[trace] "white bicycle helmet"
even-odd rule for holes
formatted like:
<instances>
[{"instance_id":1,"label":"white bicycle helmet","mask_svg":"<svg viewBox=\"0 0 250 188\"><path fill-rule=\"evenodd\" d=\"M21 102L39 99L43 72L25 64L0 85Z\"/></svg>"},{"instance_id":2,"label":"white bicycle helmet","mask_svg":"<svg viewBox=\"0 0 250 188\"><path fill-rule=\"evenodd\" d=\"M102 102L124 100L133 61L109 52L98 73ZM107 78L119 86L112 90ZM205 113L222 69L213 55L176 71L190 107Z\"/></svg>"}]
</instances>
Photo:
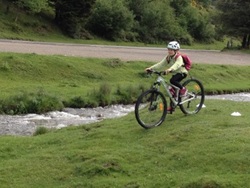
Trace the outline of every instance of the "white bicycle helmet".
<instances>
[{"instance_id":1,"label":"white bicycle helmet","mask_svg":"<svg viewBox=\"0 0 250 188\"><path fill-rule=\"evenodd\" d=\"M167 47L168 49L179 50L180 48L180 44L176 41L171 41L168 45Z\"/></svg>"}]
</instances>

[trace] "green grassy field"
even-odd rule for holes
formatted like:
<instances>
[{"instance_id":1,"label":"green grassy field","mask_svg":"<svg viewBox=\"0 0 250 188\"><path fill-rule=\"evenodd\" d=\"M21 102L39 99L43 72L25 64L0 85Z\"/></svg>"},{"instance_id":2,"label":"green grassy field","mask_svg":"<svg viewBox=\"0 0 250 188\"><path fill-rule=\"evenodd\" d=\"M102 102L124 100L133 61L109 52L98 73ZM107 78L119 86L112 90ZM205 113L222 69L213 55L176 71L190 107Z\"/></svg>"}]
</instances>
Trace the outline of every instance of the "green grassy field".
<instances>
[{"instance_id":1,"label":"green grassy field","mask_svg":"<svg viewBox=\"0 0 250 188\"><path fill-rule=\"evenodd\" d=\"M105 120L101 122L82 126L64 128L60 130L53 130L41 135L28 137L18 136L0 136L0 183L2 188L17 187L98 187L165 187L197 188L204 187L214 188L243 187L249 187L249 166L250 146L249 131L250 111L248 102L239 102L216 100L205 100L205 107L197 115L185 116L177 109L175 113L167 116L165 121L161 126L149 130L145 130L137 124L133 112L126 116L121 118ZM155 77L147 77L142 70L155 62L124 62L112 59L87 59L75 57L49 56L30 54L0 53L0 75L1 91L0 98L4 101L11 96L21 93L37 93L41 90L64 101L79 96L89 101L93 94L100 92L99 88L104 85L112 90L110 97L113 101L117 100L117 91L127 91L119 97L125 97L137 88L148 88L153 81ZM194 64L190 74L202 81L207 93L227 93L243 91L249 91L250 86L248 78L250 66L214 65ZM242 116L234 117L229 114L235 111L241 112Z\"/></svg>"},{"instance_id":2,"label":"green grassy field","mask_svg":"<svg viewBox=\"0 0 250 188\"><path fill-rule=\"evenodd\" d=\"M1 88L0 99L1 103L0 108L2 112L9 113L17 113L34 112L39 113L39 111L21 110L17 111L13 109L9 111L3 109L14 108L28 108L34 104L38 105L48 99L47 107L42 107L41 113L50 110L57 110L63 107L70 107L75 103L82 103L81 107L95 107L101 105L108 105L117 103L121 103L125 104L134 103L139 94L143 90L148 89L156 77L149 77L144 73L144 69L156 62L139 62L134 61L124 62L117 59L101 59L59 56L50 56L31 54L5 53L0 53L0 80ZM204 85L206 94L215 94L239 92L250 90L250 85L248 77L250 69L248 66L215 65L199 64L194 62L191 70L190 75L200 80ZM57 101L58 105L53 109L51 104L51 100ZM38 96L49 96L49 98L43 99L34 97ZM166 76L167 81L171 76Z\"/></svg>"},{"instance_id":3,"label":"green grassy field","mask_svg":"<svg viewBox=\"0 0 250 188\"><path fill-rule=\"evenodd\" d=\"M71 127L53 131L46 134L33 137L22 137L4 136L0 137L0 169L1 175L0 179L1 187L52 187L123 187L169 187L196 188L207 187L211 188L248 187L250 182L249 177L250 153L249 146L250 140L249 136L250 130L249 126L250 116L249 103L215 100L206 100L206 106L199 114L191 116L185 116L178 110L173 115L167 115L166 121L159 127L149 130L145 130L138 125L132 113L122 118L106 120L98 123L76 127ZM243 116L233 118L230 114L235 110L239 111Z\"/></svg>"},{"instance_id":4,"label":"green grassy field","mask_svg":"<svg viewBox=\"0 0 250 188\"><path fill-rule=\"evenodd\" d=\"M142 84L149 87L149 85L153 83L155 77L147 77L144 71L145 68L155 63L155 62L130 61L126 62L121 61L118 59L102 59L88 58L57 56L51 56L31 54L5 53L0 53L0 77L1 89L0 98L24 91L29 91L34 92L40 89L43 89L54 94L60 93L61 98L69 98L73 96L83 95L96 88L97 90L102 83L107 83L115 89L119 86L123 87L132 85L138 87ZM248 76L250 70L249 66L216 65L202 64L194 62L191 69L190 74L202 81L207 93L227 93L243 91L249 91L250 87ZM166 76L166 80L171 77Z\"/></svg>"}]
</instances>

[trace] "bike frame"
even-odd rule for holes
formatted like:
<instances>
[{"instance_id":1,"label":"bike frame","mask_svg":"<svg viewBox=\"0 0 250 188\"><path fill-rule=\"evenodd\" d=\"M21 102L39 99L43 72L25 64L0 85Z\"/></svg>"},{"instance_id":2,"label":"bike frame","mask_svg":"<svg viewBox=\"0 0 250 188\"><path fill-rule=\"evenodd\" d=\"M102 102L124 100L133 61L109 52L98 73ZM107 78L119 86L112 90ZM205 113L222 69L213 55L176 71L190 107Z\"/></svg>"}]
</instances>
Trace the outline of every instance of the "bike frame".
<instances>
[{"instance_id":1,"label":"bike frame","mask_svg":"<svg viewBox=\"0 0 250 188\"><path fill-rule=\"evenodd\" d=\"M185 81L181 84L186 87L188 91L186 96L181 97L179 93L180 89L179 88L166 81L162 75L165 75L165 71L148 70L147 72L151 75L152 73L157 75L156 79L150 89L142 92L138 98L135 105L135 116L137 121L142 127L146 129L155 127L161 125L165 119L167 114L173 112L176 107L179 107L182 112L186 115L197 114L201 109L204 102L204 88L201 82L197 79L193 78L189 74L189 78L184 80ZM169 107L166 99L168 96L170 99L170 105Z\"/></svg>"},{"instance_id":2,"label":"bike frame","mask_svg":"<svg viewBox=\"0 0 250 188\"><path fill-rule=\"evenodd\" d=\"M174 105L175 106L181 105L185 103L193 100L194 98L195 100L195 95L191 93L188 92L186 99L181 101L177 100L179 99L179 90L181 90L177 87L169 83L167 83L165 79L160 75L158 75L157 80L154 82L153 87L155 89L159 91L160 86L162 85L164 89L171 101ZM176 96L172 96L172 94L170 92L168 88L170 87L170 86L174 88L175 90Z\"/></svg>"}]
</instances>

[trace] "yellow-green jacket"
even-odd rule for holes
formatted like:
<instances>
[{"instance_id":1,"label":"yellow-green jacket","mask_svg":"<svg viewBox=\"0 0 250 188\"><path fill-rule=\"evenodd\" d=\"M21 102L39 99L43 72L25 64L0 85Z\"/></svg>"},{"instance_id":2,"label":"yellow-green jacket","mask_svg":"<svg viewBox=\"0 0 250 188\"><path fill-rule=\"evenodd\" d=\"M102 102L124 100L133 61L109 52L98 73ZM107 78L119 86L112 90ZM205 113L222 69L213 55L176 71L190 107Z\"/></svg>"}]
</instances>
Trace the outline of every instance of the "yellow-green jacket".
<instances>
[{"instance_id":1,"label":"yellow-green jacket","mask_svg":"<svg viewBox=\"0 0 250 188\"><path fill-rule=\"evenodd\" d=\"M165 69L170 68L172 73L172 74L181 73L185 73L187 74L188 72L184 66L184 64L183 59L180 54L179 57L176 58L177 54L177 52L173 57L167 56L164 57L161 61L154 65L149 68L153 69L162 70L167 70Z\"/></svg>"}]
</instances>

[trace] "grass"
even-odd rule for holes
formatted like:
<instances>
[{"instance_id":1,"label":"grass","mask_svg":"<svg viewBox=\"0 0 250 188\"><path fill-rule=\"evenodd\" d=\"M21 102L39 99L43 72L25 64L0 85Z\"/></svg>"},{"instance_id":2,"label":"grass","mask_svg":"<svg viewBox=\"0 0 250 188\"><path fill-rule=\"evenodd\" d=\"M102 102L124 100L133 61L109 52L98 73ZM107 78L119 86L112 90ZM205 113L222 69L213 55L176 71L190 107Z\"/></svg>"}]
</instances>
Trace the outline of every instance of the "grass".
<instances>
[{"instance_id":1,"label":"grass","mask_svg":"<svg viewBox=\"0 0 250 188\"><path fill-rule=\"evenodd\" d=\"M206 106L199 114L192 116L184 116L179 110L172 115L168 115L166 121L159 127L149 130L145 130L138 125L132 113L122 118L106 120L93 124L66 128L33 137L19 137L1 136L0 141L0 157L1 187L128 187L181 187L185 188L216 187L249 187L249 151L249 127L247 123L250 119L248 115L250 111L248 103L216 100L206 100ZM242 117L233 117L229 115L235 110L241 113Z\"/></svg>"},{"instance_id":2,"label":"grass","mask_svg":"<svg viewBox=\"0 0 250 188\"><path fill-rule=\"evenodd\" d=\"M102 97L97 95L99 95L100 91L105 91L108 87L114 93L120 90L120 94L125 89L129 88L134 78L138 78L138 68L142 70L144 69L143 64L139 64L130 62L122 62L116 59L91 59L75 58L60 56L44 56L33 54L26 54L2 53L0 55L1 62L0 63L0 82L2 86L2 91L0 95L0 99L5 99L14 95L19 95L23 93L40 93L40 91L59 98L62 102L66 101L66 102L78 97L84 98L87 102L90 100L100 102L95 98ZM135 75L135 77L128 77L128 70L130 69L129 74ZM115 98L111 100L114 102L119 99Z\"/></svg>"},{"instance_id":3,"label":"grass","mask_svg":"<svg viewBox=\"0 0 250 188\"><path fill-rule=\"evenodd\" d=\"M118 59L99 59L91 58L69 57L61 56L57 55L51 56L32 54L4 53L0 53L0 80L1 88L0 99L1 103L0 108L2 113L14 114L27 113L42 113L53 110L59 110L64 107L90 107L103 106L117 103L121 103L125 104L134 103L141 91L149 88L155 79L155 77L147 77L143 70L147 67L156 62L150 62L134 61L124 62ZM215 65L201 64L194 62L190 74L201 81L205 88L206 94L217 94L250 91L250 86L248 75L250 70L250 66ZM166 76L166 81L170 78Z\"/></svg>"},{"instance_id":4,"label":"grass","mask_svg":"<svg viewBox=\"0 0 250 188\"><path fill-rule=\"evenodd\" d=\"M192 116L185 116L178 110L172 115L168 115L166 121L159 127L148 130L141 128L136 121L133 113L121 118L105 120L101 122L77 127L70 127L57 130L38 129L35 135L31 137L13 136L0 136L0 182L2 187L104 187L178 187L182 188L219 187L248 187L249 181L249 127L249 103L217 100L205 100L206 107L199 114ZM76 105L80 100L76 97L81 95L83 100L91 98L93 93L100 91L109 93L109 88L114 98L118 90L122 97L132 94L133 88L148 87L153 82L154 78L145 76L142 70L154 62L122 62L116 59L85 59L76 57L50 56L32 54L0 53L0 81L2 88L0 98L4 99L22 92L33 93L37 91L42 91L58 98L63 101L75 98ZM244 91L249 91L249 82L248 78L249 66L214 65L194 64L190 73L202 81L207 93L218 93ZM229 115L236 110L243 115L237 118Z\"/></svg>"},{"instance_id":5,"label":"grass","mask_svg":"<svg viewBox=\"0 0 250 188\"><path fill-rule=\"evenodd\" d=\"M49 56L32 54L0 53L0 81L2 89L0 96L0 98L26 90L33 92L42 89L50 93L59 93L64 99L90 92L94 88L98 89L102 83L108 83L114 88L132 85L138 86L142 82L146 81L145 86L151 84L155 78L146 77L144 73L145 66L146 67L153 64L155 62L134 62L136 61L125 62L115 59L103 59L85 58L58 56ZM214 65L208 65L194 63L190 74L203 82L207 92L220 93L227 92L248 91L250 87L248 80L249 66Z\"/></svg>"}]
</instances>

